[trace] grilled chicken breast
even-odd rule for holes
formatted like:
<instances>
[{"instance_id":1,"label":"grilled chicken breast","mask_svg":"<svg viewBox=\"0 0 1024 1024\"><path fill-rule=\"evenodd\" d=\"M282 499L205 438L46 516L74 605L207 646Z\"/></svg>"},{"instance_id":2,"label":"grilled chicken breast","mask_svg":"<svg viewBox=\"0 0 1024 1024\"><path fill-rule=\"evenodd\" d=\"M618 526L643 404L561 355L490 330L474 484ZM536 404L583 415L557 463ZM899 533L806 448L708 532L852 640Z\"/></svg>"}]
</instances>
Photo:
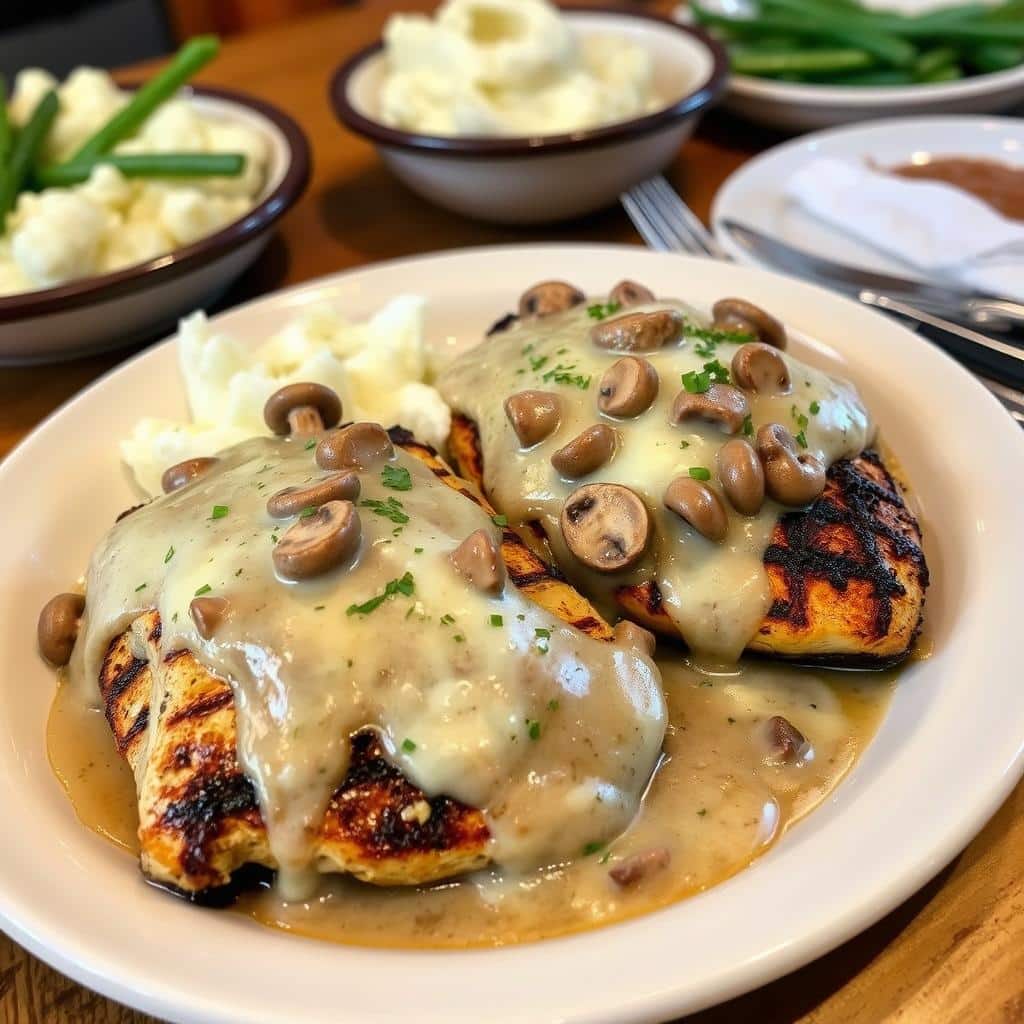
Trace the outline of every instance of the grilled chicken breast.
<instances>
[{"instance_id":1,"label":"grilled chicken breast","mask_svg":"<svg viewBox=\"0 0 1024 1024\"><path fill-rule=\"evenodd\" d=\"M161 623L155 610L139 616L124 633L111 639L98 682L106 715L118 749L133 769L138 793L141 867L146 878L191 898L217 899L238 869L248 864L275 867L253 785L240 768L236 756L236 716L232 688L200 664L188 650L161 651ZM316 839L316 855L321 871L346 873L377 885L418 885L477 869L488 862L488 829L481 812L444 796L428 797L389 763L373 730L362 730L353 737L351 764L344 782L334 793ZM512 583L542 607L596 639L612 639L612 630L591 605L533 553L513 531L503 531L502 554ZM391 439L429 466L441 481L493 512L476 491L455 476L430 447L419 444L402 428L391 428Z\"/></svg>"},{"instance_id":2,"label":"grilled chicken breast","mask_svg":"<svg viewBox=\"0 0 1024 1024\"><path fill-rule=\"evenodd\" d=\"M843 460L830 467L825 493L808 508L788 513L779 520L764 558L773 603L749 646L751 651L810 664L840 667L885 668L908 656L921 624L928 577L919 526L877 453L868 450L852 460ZM664 610L656 581L618 588L615 596L624 616L664 635L677 636L673 623ZM454 416L448 449L458 473L478 487L483 488L483 456L476 424L462 415Z\"/></svg>"}]
</instances>

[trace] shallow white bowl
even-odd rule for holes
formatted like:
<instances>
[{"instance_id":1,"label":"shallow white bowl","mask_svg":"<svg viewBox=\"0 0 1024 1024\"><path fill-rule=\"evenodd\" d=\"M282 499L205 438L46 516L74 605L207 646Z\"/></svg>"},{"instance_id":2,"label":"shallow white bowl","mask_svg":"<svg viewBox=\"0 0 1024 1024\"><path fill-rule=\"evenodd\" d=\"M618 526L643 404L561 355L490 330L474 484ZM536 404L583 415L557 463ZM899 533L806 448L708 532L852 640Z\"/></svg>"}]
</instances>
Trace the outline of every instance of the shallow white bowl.
<instances>
[{"instance_id":1,"label":"shallow white bowl","mask_svg":"<svg viewBox=\"0 0 1024 1024\"><path fill-rule=\"evenodd\" d=\"M309 145L301 129L290 117L269 104L229 90L198 86L187 91L196 107L206 116L243 123L266 138L270 154L265 183L255 206L242 217L214 233L157 258L107 274L81 279L57 287L0 297L0 365L55 362L126 345L171 329L179 316L212 302L262 253L274 224L303 193L310 174Z\"/></svg>"},{"instance_id":2,"label":"shallow white bowl","mask_svg":"<svg viewBox=\"0 0 1024 1024\"><path fill-rule=\"evenodd\" d=\"M1019 542L1020 510L1024 505L1024 437L982 386L945 355L888 319L823 290L755 268L613 246L533 246L469 250L383 264L322 279L228 311L215 324L247 344L257 344L310 304L330 302L354 318L366 317L399 291L426 295L428 340L447 350L469 345L537 279L567 278L593 294L625 276L706 307L722 295L744 295L787 321L796 354L855 379L896 451L921 507L932 579L925 629L935 646L931 659L908 664L877 737L836 793L747 870L700 896L627 923L538 944L487 951L411 952L341 947L267 930L241 917L191 907L143 884L136 862L81 826L48 766L43 735L55 680L35 652L35 621L40 606L82 572L95 542L135 496L118 461L117 444L140 416L187 416L173 345L152 347L92 386L49 419L0 466L0 485L9 500L0 563L0 795L8 841L0 844L0 927L61 971L114 998L168 1019L206 1024L389 1024L412 1017L423 1024L622 1023L670 1019L748 990L815 958L870 924L917 889L956 855L1009 793L1024 766L1024 690L1019 681L1019 580L1024 577L1024 548Z\"/></svg>"},{"instance_id":3,"label":"shallow white bowl","mask_svg":"<svg viewBox=\"0 0 1024 1024\"><path fill-rule=\"evenodd\" d=\"M578 216L615 202L622 191L662 170L693 131L702 111L722 93L728 72L724 48L705 33L644 12L614 12L597 8L566 11L564 15L578 36L597 34L626 38L648 50L653 58L655 87L666 106L654 113L627 121L564 135L524 137L427 136L396 129L380 122L378 97L387 66L382 43L373 44L343 64L332 79L329 92L338 118L353 131L374 141L384 162L410 188L436 204L480 220L507 223L542 223Z\"/></svg>"},{"instance_id":4,"label":"shallow white bowl","mask_svg":"<svg viewBox=\"0 0 1024 1024\"><path fill-rule=\"evenodd\" d=\"M884 87L836 86L785 82L745 75L732 75L724 105L729 109L751 120L785 130L804 131L876 118L887 118L925 114L995 113L1024 102L1024 65L1004 71L973 76L954 82ZM676 9L675 18L685 23L693 19L686 6Z\"/></svg>"}]
</instances>

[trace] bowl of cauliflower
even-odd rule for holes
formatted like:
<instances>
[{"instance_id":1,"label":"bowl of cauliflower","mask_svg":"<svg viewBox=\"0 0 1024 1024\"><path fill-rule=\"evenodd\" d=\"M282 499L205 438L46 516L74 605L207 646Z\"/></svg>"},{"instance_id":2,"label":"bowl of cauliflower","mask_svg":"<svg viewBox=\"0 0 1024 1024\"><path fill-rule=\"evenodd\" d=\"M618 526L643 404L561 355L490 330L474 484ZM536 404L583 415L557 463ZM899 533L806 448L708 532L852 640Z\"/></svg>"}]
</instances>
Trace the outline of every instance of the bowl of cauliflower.
<instances>
[{"instance_id":1,"label":"bowl of cauliflower","mask_svg":"<svg viewBox=\"0 0 1024 1024\"><path fill-rule=\"evenodd\" d=\"M166 330L183 312L209 304L256 259L268 241L274 224L302 193L309 178L309 143L291 117L263 102L228 90L184 86L156 106L129 131L122 123L119 140L101 155L84 160L92 141L110 125L132 115L138 90L119 85L103 70L80 67L60 83L42 69L25 69L17 75L5 116L15 140L28 133L47 102L53 107L20 190L9 198L4 219L2 165L0 179L0 364L58 361L137 342Z\"/></svg>"}]
</instances>

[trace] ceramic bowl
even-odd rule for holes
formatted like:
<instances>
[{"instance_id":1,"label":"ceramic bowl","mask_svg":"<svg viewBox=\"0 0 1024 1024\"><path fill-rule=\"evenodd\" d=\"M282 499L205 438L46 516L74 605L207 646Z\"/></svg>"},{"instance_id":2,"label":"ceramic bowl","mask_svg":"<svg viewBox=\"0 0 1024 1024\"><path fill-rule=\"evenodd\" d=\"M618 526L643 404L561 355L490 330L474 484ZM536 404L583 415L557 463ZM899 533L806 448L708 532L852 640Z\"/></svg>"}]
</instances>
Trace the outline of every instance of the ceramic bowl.
<instances>
[{"instance_id":1,"label":"ceramic bowl","mask_svg":"<svg viewBox=\"0 0 1024 1024\"><path fill-rule=\"evenodd\" d=\"M195 242L145 262L105 274L72 281L59 286L0 297L0 365L56 362L134 343L170 330L181 315L213 302L260 254L270 238L271 228L304 192L310 173L309 145L300 127L282 111L257 99L224 89L194 87L188 91L193 104L206 116L243 123L266 137L270 153L265 184L255 206L237 220Z\"/></svg>"},{"instance_id":2,"label":"ceramic bowl","mask_svg":"<svg viewBox=\"0 0 1024 1024\"><path fill-rule=\"evenodd\" d=\"M727 60L723 47L701 30L645 13L585 8L564 12L577 37L599 34L626 38L648 50L653 57L655 88L667 104L655 112L634 119L567 134L531 137L428 136L390 127L379 120L379 95L388 65L382 42L377 42L343 63L332 79L329 94L338 118L352 131L374 142L384 162L408 187L438 205L481 221L524 224L550 222L582 215L615 202L620 193L664 168L694 129L702 112L723 92L727 77Z\"/></svg>"}]
</instances>

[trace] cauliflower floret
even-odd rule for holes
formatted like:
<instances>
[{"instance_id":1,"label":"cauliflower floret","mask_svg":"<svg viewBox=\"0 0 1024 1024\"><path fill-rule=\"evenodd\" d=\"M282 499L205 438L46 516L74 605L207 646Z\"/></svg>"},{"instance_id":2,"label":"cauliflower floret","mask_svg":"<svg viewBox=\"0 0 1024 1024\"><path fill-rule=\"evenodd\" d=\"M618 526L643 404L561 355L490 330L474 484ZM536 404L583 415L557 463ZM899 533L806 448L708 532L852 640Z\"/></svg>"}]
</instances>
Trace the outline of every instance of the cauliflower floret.
<instances>
[{"instance_id":1,"label":"cauliflower floret","mask_svg":"<svg viewBox=\"0 0 1024 1024\"><path fill-rule=\"evenodd\" d=\"M165 152L206 152L207 125L190 102L181 98L174 98L161 105L143 124L134 137L116 146L116 152L154 153Z\"/></svg>"},{"instance_id":2,"label":"cauliflower floret","mask_svg":"<svg viewBox=\"0 0 1024 1024\"><path fill-rule=\"evenodd\" d=\"M143 220L121 221L115 229L109 232L102 252L101 267L102 271L110 271L155 259L173 248L175 244L172 238L155 222Z\"/></svg>"},{"instance_id":3,"label":"cauliflower floret","mask_svg":"<svg viewBox=\"0 0 1024 1024\"><path fill-rule=\"evenodd\" d=\"M128 99L106 72L95 68L81 67L74 70L58 89L59 111L46 140L45 155L50 159L58 161L71 157L77 149L127 103Z\"/></svg>"},{"instance_id":4,"label":"cauliflower floret","mask_svg":"<svg viewBox=\"0 0 1024 1024\"><path fill-rule=\"evenodd\" d=\"M207 196L194 187L168 190L164 195L160 206L159 223L176 245L186 245L214 232L242 214L248 205L244 199L230 200L215 196Z\"/></svg>"},{"instance_id":5,"label":"cauliflower floret","mask_svg":"<svg viewBox=\"0 0 1024 1024\"><path fill-rule=\"evenodd\" d=\"M29 214L22 217L12 236L11 247L14 260L36 288L55 285L74 277L86 276L97 272L99 256L108 214L79 193L54 189L42 193Z\"/></svg>"},{"instance_id":6,"label":"cauliflower floret","mask_svg":"<svg viewBox=\"0 0 1024 1024\"><path fill-rule=\"evenodd\" d=\"M17 73L13 92L9 105L9 115L14 124L25 125L35 108L47 92L58 87L58 82L49 72L38 68L26 68Z\"/></svg>"},{"instance_id":7,"label":"cauliflower floret","mask_svg":"<svg viewBox=\"0 0 1024 1024\"><path fill-rule=\"evenodd\" d=\"M261 191L265 183L269 156L269 147L265 137L244 124L211 119L208 123L207 142L207 151L219 153L242 153L246 158L242 172L236 176L217 176L199 179L202 189L212 194L230 196L255 196Z\"/></svg>"},{"instance_id":8,"label":"cauliflower floret","mask_svg":"<svg viewBox=\"0 0 1024 1024\"><path fill-rule=\"evenodd\" d=\"M396 395L395 408L388 425L396 423L412 431L416 438L440 449L445 445L451 428L451 410L434 387L415 381L402 385Z\"/></svg>"},{"instance_id":9,"label":"cauliflower floret","mask_svg":"<svg viewBox=\"0 0 1024 1024\"><path fill-rule=\"evenodd\" d=\"M135 199L136 189L132 182L111 164L98 164L93 170L88 180L77 189L78 193L96 204L122 213Z\"/></svg>"}]
</instances>

